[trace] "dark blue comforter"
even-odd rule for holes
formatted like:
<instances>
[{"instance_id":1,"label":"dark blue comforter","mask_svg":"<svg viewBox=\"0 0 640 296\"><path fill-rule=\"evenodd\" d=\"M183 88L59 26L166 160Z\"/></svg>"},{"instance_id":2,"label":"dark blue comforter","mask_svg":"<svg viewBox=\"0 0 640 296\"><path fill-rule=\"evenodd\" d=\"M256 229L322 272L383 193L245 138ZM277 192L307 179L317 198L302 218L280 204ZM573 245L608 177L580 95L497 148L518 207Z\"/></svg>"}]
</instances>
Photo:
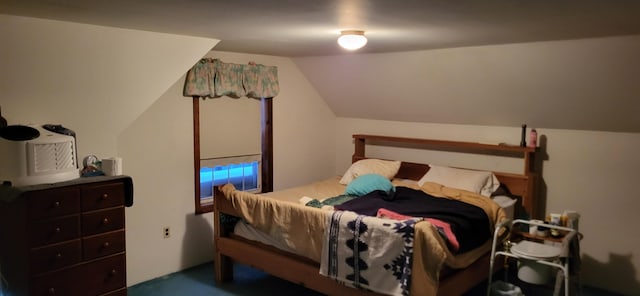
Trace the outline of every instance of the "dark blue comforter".
<instances>
[{"instance_id":1,"label":"dark blue comforter","mask_svg":"<svg viewBox=\"0 0 640 296\"><path fill-rule=\"evenodd\" d=\"M405 215L416 217L433 218L449 223L460 245L459 253L463 253L478 247L490 239L491 235L489 218L482 208L461 201L435 197L420 190L398 186L393 194L389 195L382 191L375 191L360 197L335 206L336 210L352 211L362 215L376 216L378 209L383 208Z\"/></svg>"}]
</instances>

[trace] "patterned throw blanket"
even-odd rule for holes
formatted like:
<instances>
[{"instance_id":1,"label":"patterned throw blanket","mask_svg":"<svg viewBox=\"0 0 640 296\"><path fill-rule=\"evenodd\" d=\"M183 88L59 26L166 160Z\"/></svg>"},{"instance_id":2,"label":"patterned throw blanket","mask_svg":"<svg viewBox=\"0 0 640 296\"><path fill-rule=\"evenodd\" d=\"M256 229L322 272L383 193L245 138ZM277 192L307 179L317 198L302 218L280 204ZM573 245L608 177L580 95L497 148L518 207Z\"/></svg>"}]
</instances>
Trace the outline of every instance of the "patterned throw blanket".
<instances>
[{"instance_id":1,"label":"patterned throw blanket","mask_svg":"<svg viewBox=\"0 0 640 296\"><path fill-rule=\"evenodd\" d=\"M391 295L409 295L413 252L414 226L420 220L414 219L398 221L360 215L347 211L336 211L327 216L326 229L322 255L320 273L334 279L357 288L364 288L376 292Z\"/></svg>"}]
</instances>

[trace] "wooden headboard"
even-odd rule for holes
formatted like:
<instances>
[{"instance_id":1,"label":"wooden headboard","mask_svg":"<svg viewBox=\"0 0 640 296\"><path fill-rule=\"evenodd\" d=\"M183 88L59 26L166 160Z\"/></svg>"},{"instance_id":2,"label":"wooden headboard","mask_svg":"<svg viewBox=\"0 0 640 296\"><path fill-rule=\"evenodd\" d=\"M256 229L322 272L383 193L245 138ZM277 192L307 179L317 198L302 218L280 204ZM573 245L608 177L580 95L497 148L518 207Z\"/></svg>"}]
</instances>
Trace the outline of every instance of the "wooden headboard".
<instances>
[{"instance_id":1,"label":"wooden headboard","mask_svg":"<svg viewBox=\"0 0 640 296\"><path fill-rule=\"evenodd\" d=\"M356 134L354 134L354 151L352 162L366 158L365 145L374 145L392 147L408 147L420 149L488 155L523 158L524 174L518 174L493 171L500 183L506 187L510 193L521 197L523 209L533 218L541 219L540 203L536 194L537 175L533 170L533 164L536 148L501 145L495 145L478 143L411 138ZM396 178L418 180L430 169L427 164L407 162L403 161Z\"/></svg>"}]
</instances>

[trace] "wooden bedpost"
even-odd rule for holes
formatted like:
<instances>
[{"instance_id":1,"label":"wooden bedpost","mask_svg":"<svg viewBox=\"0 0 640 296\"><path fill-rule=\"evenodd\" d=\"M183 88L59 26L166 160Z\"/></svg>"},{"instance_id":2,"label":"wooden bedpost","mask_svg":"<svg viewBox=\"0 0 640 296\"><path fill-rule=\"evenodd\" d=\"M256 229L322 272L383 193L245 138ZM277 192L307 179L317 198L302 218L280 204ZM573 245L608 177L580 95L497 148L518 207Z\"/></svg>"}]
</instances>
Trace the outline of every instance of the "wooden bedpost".
<instances>
[{"instance_id":1,"label":"wooden bedpost","mask_svg":"<svg viewBox=\"0 0 640 296\"><path fill-rule=\"evenodd\" d=\"M218 246L221 237L225 237L228 236L227 230L222 226L221 219L221 213L215 200L213 205L214 233L214 255L215 279L217 283L229 282L233 280L233 263L230 257L225 256L219 251ZM218 186L214 186L214 197L223 195Z\"/></svg>"},{"instance_id":2,"label":"wooden bedpost","mask_svg":"<svg viewBox=\"0 0 640 296\"><path fill-rule=\"evenodd\" d=\"M352 162L355 162L360 159L364 158L365 154L365 138L358 135L353 135L354 141L354 153L352 157Z\"/></svg>"}]
</instances>

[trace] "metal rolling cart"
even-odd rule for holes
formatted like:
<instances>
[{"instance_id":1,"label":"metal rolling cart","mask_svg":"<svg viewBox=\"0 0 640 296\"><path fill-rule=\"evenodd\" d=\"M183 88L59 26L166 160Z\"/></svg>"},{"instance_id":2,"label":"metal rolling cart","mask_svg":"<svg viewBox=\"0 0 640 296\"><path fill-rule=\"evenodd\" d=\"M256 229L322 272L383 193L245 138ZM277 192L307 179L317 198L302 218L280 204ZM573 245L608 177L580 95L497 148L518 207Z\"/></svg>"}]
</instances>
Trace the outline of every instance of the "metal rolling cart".
<instances>
[{"instance_id":1,"label":"metal rolling cart","mask_svg":"<svg viewBox=\"0 0 640 296\"><path fill-rule=\"evenodd\" d=\"M490 269L487 286L487 295L491 295L492 272L495 262L496 256L505 256L505 259L514 258L521 264L528 264L531 266L546 266L556 268L562 271L564 282L564 286L565 296L569 296L570 279L569 270L569 251L572 240L576 238L577 230L566 227L542 223L535 221L516 219L517 220L504 222L497 227L494 233L490 264ZM544 227L557 230L562 234L562 238L550 243L544 243L547 239L528 235L522 235L525 233L519 231L517 226L524 224L529 226ZM501 246L497 246L502 227L505 228L510 232L509 238L519 236L518 242L504 241ZM534 249L546 255L543 257L530 256L519 250L532 250ZM558 283L558 279L556 276L556 288ZM555 294L559 292L557 288ZM518 235L513 235L517 232Z\"/></svg>"}]
</instances>

